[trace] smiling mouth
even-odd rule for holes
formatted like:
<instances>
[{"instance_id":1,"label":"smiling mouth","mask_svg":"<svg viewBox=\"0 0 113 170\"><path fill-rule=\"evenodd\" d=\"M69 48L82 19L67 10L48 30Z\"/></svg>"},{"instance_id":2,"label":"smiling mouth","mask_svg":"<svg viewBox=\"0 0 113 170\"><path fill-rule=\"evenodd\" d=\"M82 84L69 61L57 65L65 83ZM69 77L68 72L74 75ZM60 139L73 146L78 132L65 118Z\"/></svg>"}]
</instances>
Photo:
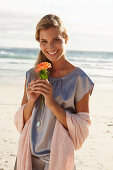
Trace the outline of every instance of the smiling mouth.
<instances>
[{"instance_id":1,"label":"smiling mouth","mask_svg":"<svg viewBox=\"0 0 113 170\"><path fill-rule=\"evenodd\" d=\"M48 52L47 52L49 55L54 56L58 51L58 50L52 53Z\"/></svg>"}]
</instances>

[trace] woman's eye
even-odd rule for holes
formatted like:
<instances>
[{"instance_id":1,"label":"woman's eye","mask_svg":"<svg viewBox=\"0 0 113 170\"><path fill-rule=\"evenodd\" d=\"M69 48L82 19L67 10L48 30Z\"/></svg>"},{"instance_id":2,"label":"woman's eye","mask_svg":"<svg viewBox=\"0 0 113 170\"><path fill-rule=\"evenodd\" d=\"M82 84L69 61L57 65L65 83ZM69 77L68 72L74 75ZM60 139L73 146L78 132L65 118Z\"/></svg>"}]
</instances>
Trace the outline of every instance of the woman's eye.
<instances>
[{"instance_id":1,"label":"woman's eye","mask_svg":"<svg viewBox=\"0 0 113 170\"><path fill-rule=\"evenodd\" d=\"M54 41L59 41L59 39L54 39Z\"/></svg>"},{"instance_id":2,"label":"woman's eye","mask_svg":"<svg viewBox=\"0 0 113 170\"><path fill-rule=\"evenodd\" d=\"M46 43L48 41L41 41L41 43Z\"/></svg>"}]
</instances>

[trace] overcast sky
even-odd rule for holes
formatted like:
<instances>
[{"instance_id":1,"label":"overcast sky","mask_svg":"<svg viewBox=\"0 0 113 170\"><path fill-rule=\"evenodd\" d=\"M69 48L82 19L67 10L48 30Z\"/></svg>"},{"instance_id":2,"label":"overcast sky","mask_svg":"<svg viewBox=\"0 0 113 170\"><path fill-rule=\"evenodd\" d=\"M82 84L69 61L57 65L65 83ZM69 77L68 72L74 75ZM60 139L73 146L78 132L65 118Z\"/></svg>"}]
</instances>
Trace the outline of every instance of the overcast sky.
<instances>
[{"instance_id":1,"label":"overcast sky","mask_svg":"<svg viewBox=\"0 0 113 170\"><path fill-rule=\"evenodd\" d=\"M35 35L35 28L38 21L46 14L52 13L57 15L61 17L68 31L69 36L69 40L67 45L67 49L79 50L102 51L113 51L113 12L113 0L55 0L57 1L51 0L0 0L0 47L21 47L34 48L39 47L38 43L36 42L34 37Z\"/></svg>"}]
</instances>

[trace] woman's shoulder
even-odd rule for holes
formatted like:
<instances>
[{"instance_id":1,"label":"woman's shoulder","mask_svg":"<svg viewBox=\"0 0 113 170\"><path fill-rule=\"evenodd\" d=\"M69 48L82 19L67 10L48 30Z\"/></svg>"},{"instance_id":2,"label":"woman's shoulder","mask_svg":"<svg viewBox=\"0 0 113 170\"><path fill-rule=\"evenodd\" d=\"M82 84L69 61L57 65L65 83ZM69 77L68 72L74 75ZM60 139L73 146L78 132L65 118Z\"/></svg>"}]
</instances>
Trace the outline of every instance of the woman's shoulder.
<instances>
[{"instance_id":1,"label":"woman's shoulder","mask_svg":"<svg viewBox=\"0 0 113 170\"><path fill-rule=\"evenodd\" d=\"M88 76L85 72L85 71L80 68L81 67L76 66L69 62L67 63L69 63L69 67L68 70L69 74L72 73L74 73L76 78L80 76L80 77L84 77ZM67 73L67 75L68 75L68 74Z\"/></svg>"},{"instance_id":2,"label":"woman's shoulder","mask_svg":"<svg viewBox=\"0 0 113 170\"><path fill-rule=\"evenodd\" d=\"M80 68L78 68L77 78L76 87L76 92L75 99L76 97L76 102L80 101L80 98L81 100L83 96L89 92L90 92L90 96L91 95L93 90L94 84L89 75L84 71Z\"/></svg>"},{"instance_id":3,"label":"woman's shoulder","mask_svg":"<svg viewBox=\"0 0 113 170\"><path fill-rule=\"evenodd\" d=\"M30 68L30 69L26 71L26 78L29 79L27 78L33 79L37 76L36 75L34 67Z\"/></svg>"},{"instance_id":4,"label":"woman's shoulder","mask_svg":"<svg viewBox=\"0 0 113 170\"><path fill-rule=\"evenodd\" d=\"M84 70L79 67L77 67L77 72L76 72L78 76L85 77L89 76L88 75Z\"/></svg>"},{"instance_id":5,"label":"woman's shoulder","mask_svg":"<svg viewBox=\"0 0 113 170\"><path fill-rule=\"evenodd\" d=\"M29 69L25 72L27 73L34 72L35 68L34 70L34 67L33 67Z\"/></svg>"},{"instance_id":6,"label":"woman's shoulder","mask_svg":"<svg viewBox=\"0 0 113 170\"><path fill-rule=\"evenodd\" d=\"M79 67L75 67L72 72L70 72L70 76L71 74L72 76L73 78L73 75L74 73L75 77L74 75L75 78L82 77L89 77L87 73L82 69ZM71 73L73 73L73 74L72 74Z\"/></svg>"},{"instance_id":7,"label":"woman's shoulder","mask_svg":"<svg viewBox=\"0 0 113 170\"><path fill-rule=\"evenodd\" d=\"M88 75L85 71L78 67L77 72L77 76L78 80L86 81L87 80L91 82L92 82L93 85L92 79L91 81L90 75Z\"/></svg>"}]
</instances>

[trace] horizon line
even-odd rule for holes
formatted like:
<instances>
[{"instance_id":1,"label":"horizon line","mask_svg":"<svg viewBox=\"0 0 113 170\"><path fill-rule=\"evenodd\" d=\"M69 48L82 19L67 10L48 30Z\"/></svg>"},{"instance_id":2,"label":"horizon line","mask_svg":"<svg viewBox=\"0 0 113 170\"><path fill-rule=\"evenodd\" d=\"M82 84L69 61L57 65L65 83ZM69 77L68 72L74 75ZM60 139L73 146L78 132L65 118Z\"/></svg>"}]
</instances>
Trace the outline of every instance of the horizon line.
<instances>
[{"instance_id":1,"label":"horizon line","mask_svg":"<svg viewBox=\"0 0 113 170\"><path fill-rule=\"evenodd\" d=\"M113 53L113 51L106 51L102 50L104 51L100 50L81 50L77 49L79 50L70 49L66 49L66 51L74 51L87 52L95 52L108 53ZM12 47L0 46L0 49L4 48L5 49L29 49L40 50L40 48L32 47L33 48L27 47Z\"/></svg>"}]
</instances>

